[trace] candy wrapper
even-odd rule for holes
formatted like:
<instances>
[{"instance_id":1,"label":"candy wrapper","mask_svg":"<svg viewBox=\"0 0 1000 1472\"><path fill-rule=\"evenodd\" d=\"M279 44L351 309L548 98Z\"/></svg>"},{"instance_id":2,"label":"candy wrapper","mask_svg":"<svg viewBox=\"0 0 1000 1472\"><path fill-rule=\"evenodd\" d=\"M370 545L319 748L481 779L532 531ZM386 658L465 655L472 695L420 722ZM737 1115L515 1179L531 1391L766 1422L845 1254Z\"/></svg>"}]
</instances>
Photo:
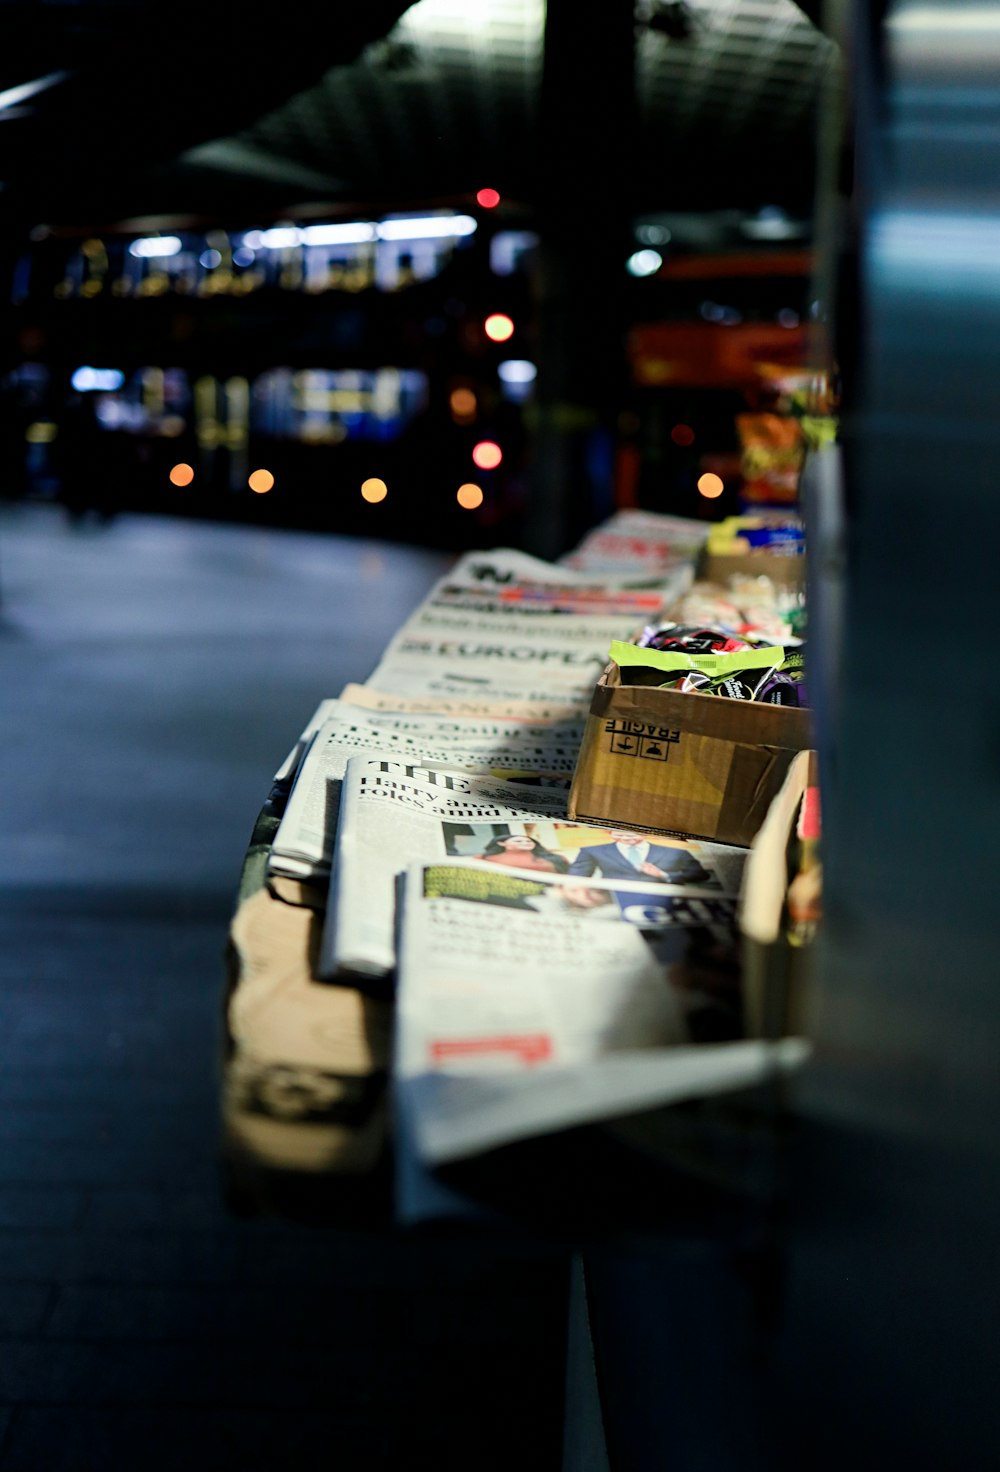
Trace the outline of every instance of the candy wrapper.
<instances>
[{"instance_id":1,"label":"candy wrapper","mask_svg":"<svg viewBox=\"0 0 1000 1472\"><path fill-rule=\"evenodd\" d=\"M786 651L782 646L761 647L709 652L692 652L683 648L659 649L614 641L609 655L622 671L641 671L643 681L683 692L716 695L726 698L789 706L805 706L804 654L801 648Z\"/></svg>"},{"instance_id":2,"label":"candy wrapper","mask_svg":"<svg viewBox=\"0 0 1000 1472\"><path fill-rule=\"evenodd\" d=\"M753 643L767 641L785 645L796 642L803 634L805 619L804 601L801 592L777 587L768 576L732 575L727 586L705 581L696 582L672 610L676 619L684 625L716 629Z\"/></svg>"},{"instance_id":3,"label":"candy wrapper","mask_svg":"<svg viewBox=\"0 0 1000 1472\"><path fill-rule=\"evenodd\" d=\"M647 626L636 643L641 647L694 654L699 653L724 653L750 648L751 644L720 629L673 623L659 627Z\"/></svg>"}]
</instances>

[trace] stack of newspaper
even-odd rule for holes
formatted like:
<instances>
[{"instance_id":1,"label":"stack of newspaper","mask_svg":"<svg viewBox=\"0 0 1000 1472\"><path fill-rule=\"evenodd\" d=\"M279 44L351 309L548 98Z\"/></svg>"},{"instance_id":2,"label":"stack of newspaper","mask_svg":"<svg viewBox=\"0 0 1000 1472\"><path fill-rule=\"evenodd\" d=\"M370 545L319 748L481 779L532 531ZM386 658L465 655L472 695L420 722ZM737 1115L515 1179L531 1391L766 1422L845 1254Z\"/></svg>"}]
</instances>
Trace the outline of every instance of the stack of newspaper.
<instances>
[{"instance_id":1,"label":"stack of newspaper","mask_svg":"<svg viewBox=\"0 0 1000 1472\"><path fill-rule=\"evenodd\" d=\"M627 639L677 601L689 585L707 524L637 512L615 516L558 565L507 549L466 554L435 586L390 643L370 678L321 703L276 779L291 786L269 861L272 874L330 886L318 966L322 978L385 995L396 989L395 1098L406 1133L429 1165L473 1154L513 1139L669 1101L746 1086L791 1059L771 1045L742 1039L733 925L745 851L666 835L629 833L570 822L565 808L586 712L612 638Z\"/></svg>"}]
</instances>

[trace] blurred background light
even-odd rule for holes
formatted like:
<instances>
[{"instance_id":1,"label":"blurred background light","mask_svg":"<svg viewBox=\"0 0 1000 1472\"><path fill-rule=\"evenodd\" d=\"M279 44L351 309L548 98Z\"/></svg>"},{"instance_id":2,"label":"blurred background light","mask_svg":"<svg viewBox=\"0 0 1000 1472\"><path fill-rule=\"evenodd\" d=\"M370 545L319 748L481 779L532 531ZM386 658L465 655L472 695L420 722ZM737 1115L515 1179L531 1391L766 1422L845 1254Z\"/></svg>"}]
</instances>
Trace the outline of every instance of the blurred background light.
<instances>
[{"instance_id":1,"label":"blurred background light","mask_svg":"<svg viewBox=\"0 0 1000 1472\"><path fill-rule=\"evenodd\" d=\"M518 359L514 360L506 360L500 363L497 369L498 375L503 382L510 384L521 384L533 382L537 375L536 365L528 360Z\"/></svg>"},{"instance_id":2,"label":"blurred background light","mask_svg":"<svg viewBox=\"0 0 1000 1472\"><path fill-rule=\"evenodd\" d=\"M182 462L173 466L169 473L169 479L172 484L178 487L185 487L191 484L195 477L195 471L191 465Z\"/></svg>"},{"instance_id":3,"label":"blurred background light","mask_svg":"<svg viewBox=\"0 0 1000 1472\"><path fill-rule=\"evenodd\" d=\"M460 422L471 422L475 418L477 410L477 401L475 393L467 388L459 387L453 389L449 397L449 404L453 417Z\"/></svg>"},{"instance_id":4,"label":"blurred background light","mask_svg":"<svg viewBox=\"0 0 1000 1472\"><path fill-rule=\"evenodd\" d=\"M693 429L689 425L682 423L677 423L672 428L670 432L670 437L674 444L683 447L690 446L695 441L695 434Z\"/></svg>"},{"instance_id":5,"label":"blurred background light","mask_svg":"<svg viewBox=\"0 0 1000 1472\"><path fill-rule=\"evenodd\" d=\"M382 479L372 477L365 480L361 486L361 495L364 500L373 504L383 501L387 497L388 487Z\"/></svg>"},{"instance_id":6,"label":"blurred background light","mask_svg":"<svg viewBox=\"0 0 1000 1472\"><path fill-rule=\"evenodd\" d=\"M251 248L282 249L291 249L300 245L302 233L298 227L288 226L278 226L261 232L259 246Z\"/></svg>"},{"instance_id":7,"label":"blurred background light","mask_svg":"<svg viewBox=\"0 0 1000 1472\"><path fill-rule=\"evenodd\" d=\"M482 504L485 495L482 490L477 484L469 482L460 486L456 495L457 503L464 509L474 510Z\"/></svg>"},{"instance_id":8,"label":"blurred background light","mask_svg":"<svg viewBox=\"0 0 1000 1472\"><path fill-rule=\"evenodd\" d=\"M651 275L658 271L663 263L663 258L659 252L650 248L645 248L632 254L626 261L626 268L630 274L636 277L643 277Z\"/></svg>"},{"instance_id":9,"label":"blurred background light","mask_svg":"<svg viewBox=\"0 0 1000 1472\"><path fill-rule=\"evenodd\" d=\"M654 224L642 224L637 227L635 233L638 240L645 245L654 246L668 243L672 237L670 229L664 225Z\"/></svg>"},{"instance_id":10,"label":"blurred background light","mask_svg":"<svg viewBox=\"0 0 1000 1472\"><path fill-rule=\"evenodd\" d=\"M266 469L261 468L252 472L248 479L248 484L251 490L258 494L264 494L270 491L275 483L273 474Z\"/></svg>"},{"instance_id":11,"label":"blurred background light","mask_svg":"<svg viewBox=\"0 0 1000 1472\"><path fill-rule=\"evenodd\" d=\"M482 208L489 209L497 207L500 202L500 195L497 190L490 188L479 189L476 195L477 202Z\"/></svg>"},{"instance_id":12,"label":"blurred background light","mask_svg":"<svg viewBox=\"0 0 1000 1472\"><path fill-rule=\"evenodd\" d=\"M759 209L756 214L743 219L740 224L741 233L750 240L766 242L780 242L801 238L808 233L807 222L790 218L783 208L770 204Z\"/></svg>"},{"instance_id":13,"label":"blurred background light","mask_svg":"<svg viewBox=\"0 0 1000 1472\"><path fill-rule=\"evenodd\" d=\"M57 71L31 81L8 88L0 93L0 112L17 107L23 102L57 84L69 76L67 71Z\"/></svg>"},{"instance_id":14,"label":"blurred background light","mask_svg":"<svg viewBox=\"0 0 1000 1472\"><path fill-rule=\"evenodd\" d=\"M503 342L509 340L514 331L514 324L511 318L505 314L499 313L492 313L485 319L484 330L489 339L496 342Z\"/></svg>"},{"instance_id":15,"label":"blurred background light","mask_svg":"<svg viewBox=\"0 0 1000 1472\"><path fill-rule=\"evenodd\" d=\"M146 237L135 240L129 246L129 253L135 258L145 258L168 257L178 254L182 248L182 239L177 236L164 236L160 237Z\"/></svg>"},{"instance_id":16,"label":"blurred background light","mask_svg":"<svg viewBox=\"0 0 1000 1472\"><path fill-rule=\"evenodd\" d=\"M702 496L709 499L718 498L724 491L724 481L716 474L709 472L701 475L697 482L697 489Z\"/></svg>"},{"instance_id":17,"label":"blurred background light","mask_svg":"<svg viewBox=\"0 0 1000 1472\"><path fill-rule=\"evenodd\" d=\"M497 468L501 463L503 456L500 446L492 441L481 441L476 444L471 452L473 461L479 469L490 470Z\"/></svg>"},{"instance_id":18,"label":"blurred background light","mask_svg":"<svg viewBox=\"0 0 1000 1472\"><path fill-rule=\"evenodd\" d=\"M533 251L537 249L539 242L539 237L535 231L520 230L516 231L499 231L490 238L489 247L490 270L495 274L505 276L510 275L525 267Z\"/></svg>"},{"instance_id":19,"label":"blurred background light","mask_svg":"<svg viewBox=\"0 0 1000 1472\"><path fill-rule=\"evenodd\" d=\"M78 392L98 391L112 392L122 387L126 377L120 369L97 369L88 365L83 365L74 371L71 377L71 387Z\"/></svg>"},{"instance_id":20,"label":"blurred background light","mask_svg":"<svg viewBox=\"0 0 1000 1472\"><path fill-rule=\"evenodd\" d=\"M376 240L375 226L368 221L358 221L309 226L301 230L301 243L307 246L316 246L340 244L367 243Z\"/></svg>"},{"instance_id":21,"label":"blurred background light","mask_svg":"<svg viewBox=\"0 0 1000 1472\"><path fill-rule=\"evenodd\" d=\"M378 238L385 240L409 240L468 236L477 229L477 221L469 215L439 216L393 218L381 221L376 227Z\"/></svg>"}]
</instances>

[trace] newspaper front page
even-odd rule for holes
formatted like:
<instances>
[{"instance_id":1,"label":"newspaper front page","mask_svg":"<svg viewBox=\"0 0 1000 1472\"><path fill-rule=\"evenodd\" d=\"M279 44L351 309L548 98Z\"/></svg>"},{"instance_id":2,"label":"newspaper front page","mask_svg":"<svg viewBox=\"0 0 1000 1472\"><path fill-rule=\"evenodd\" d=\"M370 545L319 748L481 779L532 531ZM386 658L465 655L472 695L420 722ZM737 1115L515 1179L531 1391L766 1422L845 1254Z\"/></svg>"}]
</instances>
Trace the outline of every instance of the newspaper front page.
<instances>
[{"instance_id":1,"label":"newspaper front page","mask_svg":"<svg viewBox=\"0 0 1000 1472\"><path fill-rule=\"evenodd\" d=\"M395 875L415 861L478 858L500 869L527 869L542 876L563 875L587 885L594 879L616 878L671 887L679 893L727 899L712 921L733 920L733 905L740 888L745 850L664 835L632 833L568 820L565 791L525 787L457 770L429 770L384 758L356 757L348 761L342 787L328 906L320 958L320 975L330 976L345 972L384 977L396 962L393 936ZM610 901L610 893L592 892Z\"/></svg>"},{"instance_id":2,"label":"newspaper front page","mask_svg":"<svg viewBox=\"0 0 1000 1472\"><path fill-rule=\"evenodd\" d=\"M609 578L615 575L641 577L663 576L678 568L692 568L708 538L711 523L636 509L620 511L590 531L575 550L561 559L561 565L583 576Z\"/></svg>"},{"instance_id":3,"label":"newspaper front page","mask_svg":"<svg viewBox=\"0 0 1000 1472\"><path fill-rule=\"evenodd\" d=\"M566 790L528 787L458 770L433 770L382 758L358 757L348 761L342 789L327 911L320 953L320 974L327 977L346 972L366 976L386 976L395 966L395 883L397 874L414 862L443 858L490 846L497 834L531 834L546 827L550 819L566 821ZM555 872L555 864L541 858L542 842L526 836L506 843L527 860L526 850L540 849L537 861ZM497 843L496 852L502 856L507 851Z\"/></svg>"},{"instance_id":4,"label":"newspaper front page","mask_svg":"<svg viewBox=\"0 0 1000 1472\"><path fill-rule=\"evenodd\" d=\"M398 692L383 692L364 685L349 683L341 692L341 701L373 711L437 715L468 719L507 720L537 725L575 723L582 734L584 717L577 702L542 700L496 700L471 696L404 695Z\"/></svg>"},{"instance_id":5,"label":"newspaper front page","mask_svg":"<svg viewBox=\"0 0 1000 1472\"><path fill-rule=\"evenodd\" d=\"M365 684L377 691L440 697L479 696L484 699L535 701L563 700L585 707L606 660L611 638L627 638L685 593L693 578L693 565L678 560L641 578L600 579L505 548L487 552L466 554L437 584L392 639Z\"/></svg>"},{"instance_id":6,"label":"newspaper front page","mask_svg":"<svg viewBox=\"0 0 1000 1472\"><path fill-rule=\"evenodd\" d=\"M746 1087L801 1064L808 1050L802 1041L693 1043L691 997L672 983L682 949L671 945L690 926L722 937L731 931L731 903L721 896L669 893L657 886L592 880L590 901L581 906L570 892L581 887L572 878L496 869L469 860L446 865L414 866L405 875L398 969L396 1085L422 1159L432 1165L473 1155L512 1141L649 1107Z\"/></svg>"},{"instance_id":7,"label":"newspaper front page","mask_svg":"<svg viewBox=\"0 0 1000 1472\"><path fill-rule=\"evenodd\" d=\"M565 728L554 724L536 726L515 721L480 721L394 712L380 713L343 706L316 730L301 761L272 848L270 869L302 878L328 875L335 835L340 783L350 757L363 754L393 757L417 766L440 765L569 786L579 750L579 728L575 723Z\"/></svg>"}]
</instances>

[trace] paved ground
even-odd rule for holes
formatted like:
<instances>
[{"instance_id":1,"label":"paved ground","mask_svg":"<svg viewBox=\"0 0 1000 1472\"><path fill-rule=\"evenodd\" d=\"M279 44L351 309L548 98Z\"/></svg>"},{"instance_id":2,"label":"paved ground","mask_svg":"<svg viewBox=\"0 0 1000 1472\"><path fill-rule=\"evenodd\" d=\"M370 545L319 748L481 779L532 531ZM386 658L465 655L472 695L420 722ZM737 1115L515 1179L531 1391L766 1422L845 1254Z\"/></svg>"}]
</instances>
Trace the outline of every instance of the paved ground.
<instances>
[{"instance_id":1,"label":"paved ground","mask_svg":"<svg viewBox=\"0 0 1000 1472\"><path fill-rule=\"evenodd\" d=\"M4 764L0 869L0 1467L5 1472L128 1472L134 1469L270 1469L283 1464L346 1469L558 1469L564 1272L556 1255L518 1241L449 1243L230 1218L221 1199L215 1154L218 1017L225 932L243 851L271 774L320 698L367 674L388 637L447 561L427 551L294 533L124 516L107 525L68 525L56 507L8 506L0 509L0 743Z\"/></svg>"}]
</instances>

